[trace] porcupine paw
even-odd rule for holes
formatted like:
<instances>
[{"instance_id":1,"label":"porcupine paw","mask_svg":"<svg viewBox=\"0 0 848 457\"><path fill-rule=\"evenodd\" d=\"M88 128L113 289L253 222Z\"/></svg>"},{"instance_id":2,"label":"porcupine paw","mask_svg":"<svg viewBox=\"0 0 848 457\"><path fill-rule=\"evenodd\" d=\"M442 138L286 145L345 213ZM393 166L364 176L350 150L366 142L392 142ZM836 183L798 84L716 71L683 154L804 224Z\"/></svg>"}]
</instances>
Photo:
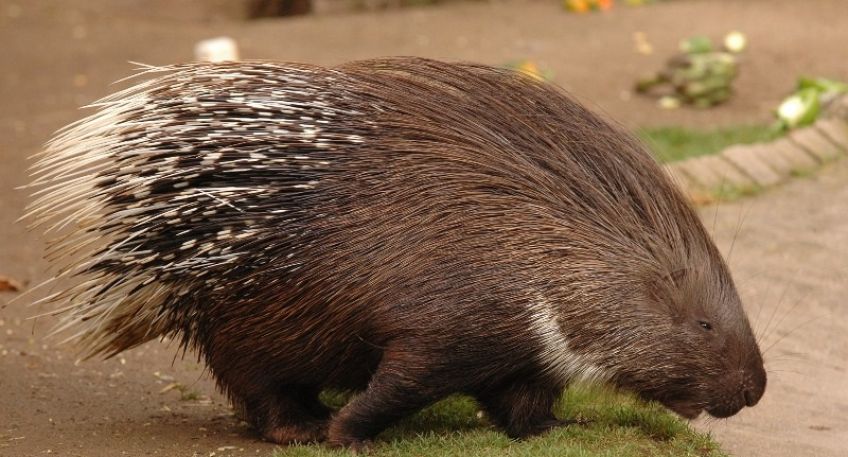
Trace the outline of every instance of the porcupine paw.
<instances>
[{"instance_id":1,"label":"porcupine paw","mask_svg":"<svg viewBox=\"0 0 848 457\"><path fill-rule=\"evenodd\" d=\"M332 447L346 449L358 454L367 454L371 452L374 446L374 443L371 438L372 434L359 430L351 426L340 419L338 414L330 424L327 443Z\"/></svg>"},{"instance_id":2,"label":"porcupine paw","mask_svg":"<svg viewBox=\"0 0 848 457\"><path fill-rule=\"evenodd\" d=\"M365 440L363 441L356 441L350 444L348 447L352 452L359 454L369 454L373 450L374 446L373 441L369 440Z\"/></svg>"},{"instance_id":3,"label":"porcupine paw","mask_svg":"<svg viewBox=\"0 0 848 457\"><path fill-rule=\"evenodd\" d=\"M374 447L374 442L369 439L363 440L352 438L347 439L345 438L339 438L335 439L330 439L329 443L331 447L345 448L356 454L370 454Z\"/></svg>"},{"instance_id":4,"label":"porcupine paw","mask_svg":"<svg viewBox=\"0 0 848 457\"><path fill-rule=\"evenodd\" d=\"M563 419L551 418L533 425L525 436L528 437L542 435L556 428L565 427L571 425L585 424L589 421L578 419Z\"/></svg>"},{"instance_id":5,"label":"porcupine paw","mask_svg":"<svg viewBox=\"0 0 848 457\"><path fill-rule=\"evenodd\" d=\"M326 441L327 437L327 421L313 421L303 424L290 424L268 427L262 435L267 440L275 443L284 445L316 443Z\"/></svg>"},{"instance_id":6,"label":"porcupine paw","mask_svg":"<svg viewBox=\"0 0 848 457\"><path fill-rule=\"evenodd\" d=\"M373 424L366 421L353 421L348 414L350 410L343 410L335 415L330 423L328 434L327 442L331 447L347 449L358 454L369 454L374 446L373 437L376 435L377 431Z\"/></svg>"}]
</instances>

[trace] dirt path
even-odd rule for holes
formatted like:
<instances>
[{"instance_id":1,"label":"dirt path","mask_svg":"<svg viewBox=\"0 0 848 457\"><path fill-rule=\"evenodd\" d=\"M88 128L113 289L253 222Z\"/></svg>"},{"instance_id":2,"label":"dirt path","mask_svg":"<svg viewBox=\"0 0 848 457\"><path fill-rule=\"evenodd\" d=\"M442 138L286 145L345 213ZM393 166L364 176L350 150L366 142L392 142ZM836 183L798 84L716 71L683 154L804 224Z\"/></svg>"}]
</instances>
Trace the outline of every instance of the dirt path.
<instances>
[{"instance_id":1,"label":"dirt path","mask_svg":"<svg viewBox=\"0 0 848 457\"><path fill-rule=\"evenodd\" d=\"M800 72L848 80L848 59L841 58L848 35L848 10L840 0L799 2L787 0L679 1L643 9L621 9L613 14L578 17L562 14L553 2L473 4L401 12L244 23L197 21L172 17L167 3L84 1L54 2L0 1L0 177L0 273L34 284L43 279L42 242L15 222L25 203L25 194L11 190L25 182L25 157L38 149L52 131L82 115L76 108L110 92L109 83L129 74L128 60L164 64L189 59L194 41L226 33L239 39L244 57L304 61L326 64L370 56L408 54L500 64L518 58L532 58L555 71L557 82L628 125L677 124L704 126L762 121ZM848 165L842 163L821 174L747 201L704 211L726 250L737 231L739 215L744 215L731 263L761 327L771 322L766 345L814 317L812 322L779 341L766 357L772 373L769 390L761 406L729 421L698 425L711 429L728 449L740 455L837 455L848 446L848 422L836 412L848 410L848 393L845 386L848 353L845 318L848 193ZM110 361L75 364L72 349L43 339L53 320L25 321L28 316L45 310L4 303L13 295L2 292L0 302L0 456L65 455L103 456L126 455L267 455L273 447L260 442L232 417L200 365L190 358L173 361L175 349L153 343ZM727 106L711 111L660 111L651 102L627 95L634 75L653 69L681 36L696 32L718 36L731 28L746 31L756 52L751 52L739 82L740 96ZM659 52L650 58L633 53L632 33L644 30ZM187 387L184 393L169 387L176 381Z\"/></svg>"},{"instance_id":2,"label":"dirt path","mask_svg":"<svg viewBox=\"0 0 848 457\"><path fill-rule=\"evenodd\" d=\"M811 178L796 181L787 186L749 200L702 210L703 220L714 227L715 239L726 255L733 249L730 263L764 350L769 379L768 391L759 405L725 421L697 421L698 428L711 431L728 451L741 456L844 456L848 451L848 355L848 217L848 161L844 161Z\"/></svg>"}]
</instances>

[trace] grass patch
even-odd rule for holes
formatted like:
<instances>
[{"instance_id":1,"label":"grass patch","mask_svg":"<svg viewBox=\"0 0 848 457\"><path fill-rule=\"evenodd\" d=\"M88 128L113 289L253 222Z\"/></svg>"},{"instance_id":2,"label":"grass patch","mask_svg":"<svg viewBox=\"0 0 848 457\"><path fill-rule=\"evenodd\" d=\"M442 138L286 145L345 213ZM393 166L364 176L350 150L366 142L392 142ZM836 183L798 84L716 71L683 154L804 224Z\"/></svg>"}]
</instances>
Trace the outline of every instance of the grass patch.
<instances>
[{"instance_id":1,"label":"grass patch","mask_svg":"<svg viewBox=\"0 0 848 457\"><path fill-rule=\"evenodd\" d=\"M646 128L637 132L639 136L650 148L660 162L671 162L697 156L717 153L729 146L736 144L746 144L771 141L783 135L785 133L769 125L749 125L743 126L726 127L709 130L696 130L679 127Z\"/></svg>"},{"instance_id":2,"label":"grass patch","mask_svg":"<svg viewBox=\"0 0 848 457\"><path fill-rule=\"evenodd\" d=\"M442 401L405 420L381 434L371 456L382 457L440 456L451 457L482 457L486 456L533 457L660 456L695 456L716 457L725 455L710 437L693 431L687 424L658 405L644 403L631 396L599 387L576 386L569 389L557 405L558 416L562 418L579 418L589 422L555 429L545 435L522 441L513 441L492 427L485 418L478 417L479 406L473 399L463 396L455 396ZM334 450L317 444L280 448L274 457L339 457L355 455L345 450ZM328 403L339 404L339 397L333 395Z\"/></svg>"}]
</instances>

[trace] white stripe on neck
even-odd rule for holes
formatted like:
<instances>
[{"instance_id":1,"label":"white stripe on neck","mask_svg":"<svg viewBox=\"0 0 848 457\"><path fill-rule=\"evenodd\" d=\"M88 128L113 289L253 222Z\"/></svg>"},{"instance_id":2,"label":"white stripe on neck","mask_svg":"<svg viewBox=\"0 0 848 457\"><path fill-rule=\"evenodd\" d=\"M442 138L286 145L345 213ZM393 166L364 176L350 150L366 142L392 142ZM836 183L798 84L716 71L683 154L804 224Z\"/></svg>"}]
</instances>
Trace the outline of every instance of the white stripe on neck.
<instances>
[{"instance_id":1,"label":"white stripe on neck","mask_svg":"<svg viewBox=\"0 0 848 457\"><path fill-rule=\"evenodd\" d=\"M570 348L568 340L562 331L557 321L555 313L550 303L544 297L540 297L531 303L531 312L530 325L533 332L539 339L542 345L539 357L546 371L564 382L578 381L593 382L603 381L609 378L609 374L601 367L591 361L589 357L575 352Z\"/></svg>"}]
</instances>

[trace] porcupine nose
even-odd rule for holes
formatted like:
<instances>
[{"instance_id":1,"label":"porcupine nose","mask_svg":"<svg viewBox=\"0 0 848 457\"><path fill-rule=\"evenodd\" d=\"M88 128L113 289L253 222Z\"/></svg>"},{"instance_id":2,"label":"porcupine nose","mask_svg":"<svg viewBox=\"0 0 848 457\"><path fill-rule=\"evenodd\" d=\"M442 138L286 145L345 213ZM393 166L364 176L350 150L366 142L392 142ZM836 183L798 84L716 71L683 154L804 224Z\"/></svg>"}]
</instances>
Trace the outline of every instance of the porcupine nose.
<instances>
[{"instance_id":1,"label":"porcupine nose","mask_svg":"<svg viewBox=\"0 0 848 457\"><path fill-rule=\"evenodd\" d=\"M743 393L745 401L745 406L751 407L757 404L761 395L757 396L751 388L746 388Z\"/></svg>"},{"instance_id":2,"label":"porcupine nose","mask_svg":"<svg viewBox=\"0 0 848 457\"><path fill-rule=\"evenodd\" d=\"M752 369L750 369L746 375L742 393L745 405L751 407L757 404L764 393L767 381L767 376L761 361Z\"/></svg>"}]
</instances>

